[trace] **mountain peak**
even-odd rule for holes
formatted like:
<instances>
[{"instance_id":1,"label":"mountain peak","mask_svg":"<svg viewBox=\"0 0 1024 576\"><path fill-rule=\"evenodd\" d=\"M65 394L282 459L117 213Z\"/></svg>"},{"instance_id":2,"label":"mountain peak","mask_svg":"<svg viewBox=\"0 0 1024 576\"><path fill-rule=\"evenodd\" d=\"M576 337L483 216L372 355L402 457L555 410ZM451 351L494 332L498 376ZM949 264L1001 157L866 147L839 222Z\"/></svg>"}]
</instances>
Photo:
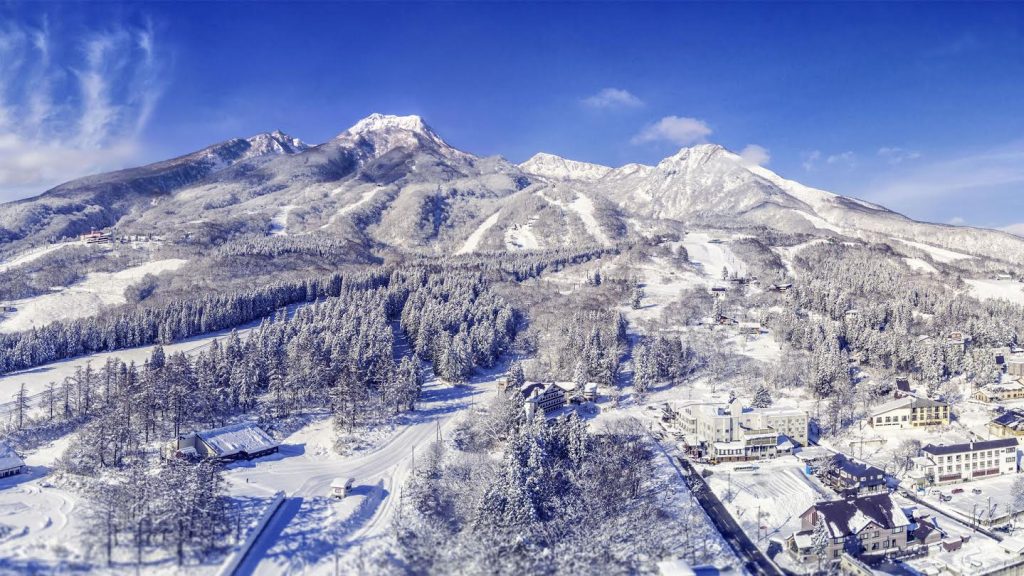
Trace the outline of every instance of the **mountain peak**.
<instances>
[{"instance_id":1,"label":"mountain peak","mask_svg":"<svg viewBox=\"0 0 1024 576\"><path fill-rule=\"evenodd\" d=\"M533 175L560 180L579 180L590 181L599 179L613 170L611 168L601 165L566 159L556 155L542 152L537 154L519 165L522 170Z\"/></svg>"},{"instance_id":2,"label":"mountain peak","mask_svg":"<svg viewBox=\"0 0 1024 576\"><path fill-rule=\"evenodd\" d=\"M402 116L373 113L359 121L347 130L347 134L362 134L395 129L404 130L435 137L436 135L419 115L410 115Z\"/></svg>"}]
</instances>

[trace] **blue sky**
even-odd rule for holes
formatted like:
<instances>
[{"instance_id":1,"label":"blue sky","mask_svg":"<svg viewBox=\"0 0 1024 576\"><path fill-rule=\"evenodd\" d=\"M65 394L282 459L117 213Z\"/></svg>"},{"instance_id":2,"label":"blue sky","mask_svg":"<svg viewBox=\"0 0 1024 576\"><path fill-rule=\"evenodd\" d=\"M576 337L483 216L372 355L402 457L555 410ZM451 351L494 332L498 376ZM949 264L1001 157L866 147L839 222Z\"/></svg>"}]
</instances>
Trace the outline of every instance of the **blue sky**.
<instances>
[{"instance_id":1,"label":"blue sky","mask_svg":"<svg viewBox=\"0 0 1024 576\"><path fill-rule=\"evenodd\" d=\"M686 145L708 140L748 154L785 176L808 184L878 202L919 219L1000 227L1024 221L1024 4L664 4L464 4L232 4L0 4L0 199L33 195L58 182L87 173L166 158L227 138L278 129L313 143L325 141L369 113L419 114L453 145L478 154L500 154L520 162L539 150L613 166L631 162L653 163Z\"/></svg>"}]
</instances>

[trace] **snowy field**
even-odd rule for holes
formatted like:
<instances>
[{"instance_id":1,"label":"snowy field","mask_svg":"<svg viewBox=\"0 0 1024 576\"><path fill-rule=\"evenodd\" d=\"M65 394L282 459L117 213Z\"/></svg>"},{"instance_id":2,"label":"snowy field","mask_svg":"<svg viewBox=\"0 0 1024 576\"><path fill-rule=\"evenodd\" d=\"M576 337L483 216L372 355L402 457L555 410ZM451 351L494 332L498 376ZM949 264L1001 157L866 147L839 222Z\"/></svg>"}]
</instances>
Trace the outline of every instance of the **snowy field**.
<instances>
[{"instance_id":1,"label":"snowy field","mask_svg":"<svg viewBox=\"0 0 1024 576\"><path fill-rule=\"evenodd\" d=\"M12 302L18 311L3 315L0 324L0 332L18 332L45 325L58 320L64 321L93 316L102 308L125 303L125 289L141 281L145 275L177 270L188 261L181 259L165 259L153 261L117 272L94 272L87 275L85 279L68 287L46 294Z\"/></svg>"},{"instance_id":2,"label":"snowy field","mask_svg":"<svg viewBox=\"0 0 1024 576\"><path fill-rule=\"evenodd\" d=\"M834 494L804 473L802 464L794 457L785 456L762 462L735 464L723 464L709 467L713 474L707 478L709 485L747 534L760 548L766 549L771 538L783 539L801 528L800 515L817 501L835 498ZM747 466L752 464L758 468L753 471L735 471L736 466ZM757 519L759 511L761 515L760 524Z\"/></svg>"},{"instance_id":3,"label":"snowy field","mask_svg":"<svg viewBox=\"0 0 1024 576\"><path fill-rule=\"evenodd\" d=\"M297 206L289 204L281 207L277 213L271 218L271 235L287 235L287 220L290 213Z\"/></svg>"},{"instance_id":4,"label":"snowy field","mask_svg":"<svg viewBox=\"0 0 1024 576\"><path fill-rule=\"evenodd\" d=\"M1024 283L1014 280L980 279L965 279L965 281L970 287L970 295L982 300L993 299L1003 299L1018 304L1024 304Z\"/></svg>"}]
</instances>

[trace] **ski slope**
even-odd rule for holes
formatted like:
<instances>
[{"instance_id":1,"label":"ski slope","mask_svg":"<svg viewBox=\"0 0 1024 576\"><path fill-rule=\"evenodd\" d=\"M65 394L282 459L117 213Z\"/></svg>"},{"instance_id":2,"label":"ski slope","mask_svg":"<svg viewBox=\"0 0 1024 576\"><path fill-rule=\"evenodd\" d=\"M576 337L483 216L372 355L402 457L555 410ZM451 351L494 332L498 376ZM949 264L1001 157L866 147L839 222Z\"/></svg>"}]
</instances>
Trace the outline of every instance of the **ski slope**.
<instances>
[{"instance_id":1,"label":"ski slope","mask_svg":"<svg viewBox=\"0 0 1024 576\"><path fill-rule=\"evenodd\" d=\"M725 243L717 243L711 242L714 238L706 233L695 232L687 234L682 243L686 249L691 262L700 265L704 274L713 278L719 278L723 269L727 270L730 275L735 274L741 277L747 276L747 265L731 251Z\"/></svg>"},{"instance_id":2,"label":"ski slope","mask_svg":"<svg viewBox=\"0 0 1024 576\"><path fill-rule=\"evenodd\" d=\"M22 253L15 257L5 262L0 263L0 274L11 269L24 264L29 263L59 249L77 244L78 242L70 241L46 245L41 247L32 249Z\"/></svg>"},{"instance_id":3,"label":"ski slope","mask_svg":"<svg viewBox=\"0 0 1024 576\"><path fill-rule=\"evenodd\" d=\"M181 268L187 261L183 259L167 259L153 261L114 273L96 272L88 274L84 280L54 292L12 302L18 311L3 315L0 325L0 332L15 332L27 330L45 325L55 321L64 321L93 316L102 308L125 303L125 289L139 282L148 274L156 274Z\"/></svg>"},{"instance_id":4,"label":"ski slope","mask_svg":"<svg viewBox=\"0 0 1024 576\"><path fill-rule=\"evenodd\" d=\"M483 222L472 232L463 245L456 253L456 255L466 254L476 251L479 244L489 229L493 227L498 221L500 212L495 212Z\"/></svg>"}]
</instances>

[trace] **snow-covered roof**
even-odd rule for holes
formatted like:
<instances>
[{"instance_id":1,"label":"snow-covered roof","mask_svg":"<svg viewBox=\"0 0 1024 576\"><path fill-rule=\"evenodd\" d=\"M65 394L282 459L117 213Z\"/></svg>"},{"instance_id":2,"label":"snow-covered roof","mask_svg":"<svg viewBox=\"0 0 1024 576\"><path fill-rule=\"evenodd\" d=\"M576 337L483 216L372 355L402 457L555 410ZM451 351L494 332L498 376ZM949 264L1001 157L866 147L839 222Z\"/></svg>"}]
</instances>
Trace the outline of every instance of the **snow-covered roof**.
<instances>
[{"instance_id":1,"label":"snow-covered roof","mask_svg":"<svg viewBox=\"0 0 1024 576\"><path fill-rule=\"evenodd\" d=\"M910 396L906 397L884 403L874 409L871 413L871 417L887 413L898 409L911 408L916 408L940 406L945 406L945 403L925 398Z\"/></svg>"},{"instance_id":2,"label":"snow-covered roof","mask_svg":"<svg viewBox=\"0 0 1024 576\"><path fill-rule=\"evenodd\" d=\"M863 497L821 502L814 505L814 509L822 516L830 532L833 537L842 537L852 534L857 534L870 524L875 524L884 529L890 529L907 526L911 523L901 508L894 503L888 494L876 494Z\"/></svg>"},{"instance_id":3,"label":"snow-covered roof","mask_svg":"<svg viewBox=\"0 0 1024 576\"><path fill-rule=\"evenodd\" d=\"M0 471L7 470L24 466L24 462L8 444L4 443L0 443Z\"/></svg>"},{"instance_id":4,"label":"snow-covered roof","mask_svg":"<svg viewBox=\"0 0 1024 576\"><path fill-rule=\"evenodd\" d=\"M922 452L933 455L942 455L980 451L1013 447L1019 446L1016 438L1000 438L1002 439L945 445L927 445L922 448Z\"/></svg>"},{"instance_id":5,"label":"snow-covered roof","mask_svg":"<svg viewBox=\"0 0 1024 576\"><path fill-rule=\"evenodd\" d=\"M1012 536L1004 538L999 544L1006 551L1013 554L1024 554L1024 539Z\"/></svg>"},{"instance_id":6,"label":"snow-covered roof","mask_svg":"<svg viewBox=\"0 0 1024 576\"><path fill-rule=\"evenodd\" d=\"M240 452L253 453L259 452L273 448L279 445L269 435L257 426L251 423L240 423L216 429L196 432L197 436L219 456L230 456Z\"/></svg>"}]
</instances>

